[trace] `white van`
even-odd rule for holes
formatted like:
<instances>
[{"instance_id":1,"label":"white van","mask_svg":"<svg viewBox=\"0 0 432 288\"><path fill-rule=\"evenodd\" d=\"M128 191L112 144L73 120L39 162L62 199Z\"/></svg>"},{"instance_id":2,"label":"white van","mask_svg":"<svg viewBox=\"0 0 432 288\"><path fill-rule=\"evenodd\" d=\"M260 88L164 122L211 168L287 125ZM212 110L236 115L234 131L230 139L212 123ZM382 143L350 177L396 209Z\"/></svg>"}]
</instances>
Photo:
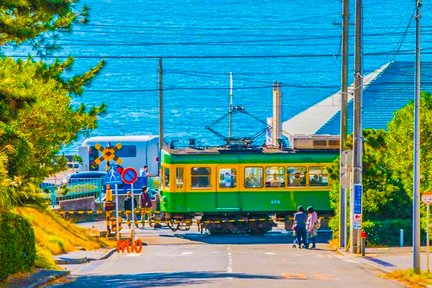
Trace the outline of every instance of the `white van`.
<instances>
[{"instance_id":1,"label":"white van","mask_svg":"<svg viewBox=\"0 0 432 288\"><path fill-rule=\"evenodd\" d=\"M110 160L110 164L120 164L123 168L132 167L138 171L140 177L143 170L143 166L147 165L152 176L158 175L159 137L151 135L144 135L142 136L102 136L87 138L78 149L78 153L82 160L82 164L78 167L80 171L106 171L107 160Z\"/></svg>"}]
</instances>

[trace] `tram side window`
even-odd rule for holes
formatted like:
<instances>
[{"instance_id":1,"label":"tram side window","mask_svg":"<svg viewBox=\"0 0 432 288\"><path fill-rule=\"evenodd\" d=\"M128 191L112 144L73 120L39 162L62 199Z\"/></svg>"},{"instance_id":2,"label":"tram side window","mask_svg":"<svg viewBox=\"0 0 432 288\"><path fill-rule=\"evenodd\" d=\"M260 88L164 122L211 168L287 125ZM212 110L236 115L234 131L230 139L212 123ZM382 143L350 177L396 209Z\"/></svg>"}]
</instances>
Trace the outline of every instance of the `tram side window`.
<instances>
[{"instance_id":1,"label":"tram side window","mask_svg":"<svg viewBox=\"0 0 432 288\"><path fill-rule=\"evenodd\" d=\"M290 187L295 186L306 186L306 167L288 167L288 182Z\"/></svg>"},{"instance_id":2,"label":"tram side window","mask_svg":"<svg viewBox=\"0 0 432 288\"><path fill-rule=\"evenodd\" d=\"M245 179L244 186L247 188L262 188L263 186L263 168L261 167L245 167Z\"/></svg>"},{"instance_id":3,"label":"tram side window","mask_svg":"<svg viewBox=\"0 0 432 288\"><path fill-rule=\"evenodd\" d=\"M285 171L284 167L278 166L273 166L269 167L266 167L266 187L285 187L285 181L284 177L285 175Z\"/></svg>"},{"instance_id":4,"label":"tram side window","mask_svg":"<svg viewBox=\"0 0 432 288\"><path fill-rule=\"evenodd\" d=\"M170 187L170 169L168 168L164 168L164 186L168 188Z\"/></svg>"},{"instance_id":5,"label":"tram side window","mask_svg":"<svg viewBox=\"0 0 432 288\"><path fill-rule=\"evenodd\" d=\"M222 188L235 188L236 186L237 179L236 178L236 169L230 168L223 168L219 170L219 187Z\"/></svg>"},{"instance_id":6,"label":"tram side window","mask_svg":"<svg viewBox=\"0 0 432 288\"><path fill-rule=\"evenodd\" d=\"M320 166L313 166L309 167L309 182L310 186L328 186L328 175L326 167Z\"/></svg>"},{"instance_id":7,"label":"tram side window","mask_svg":"<svg viewBox=\"0 0 432 288\"><path fill-rule=\"evenodd\" d=\"M210 175L211 169L208 167L193 167L191 170L191 178L192 188L210 188Z\"/></svg>"},{"instance_id":8,"label":"tram side window","mask_svg":"<svg viewBox=\"0 0 432 288\"><path fill-rule=\"evenodd\" d=\"M182 168L176 168L176 188L179 189L183 189L184 181L184 169Z\"/></svg>"}]
</instances>

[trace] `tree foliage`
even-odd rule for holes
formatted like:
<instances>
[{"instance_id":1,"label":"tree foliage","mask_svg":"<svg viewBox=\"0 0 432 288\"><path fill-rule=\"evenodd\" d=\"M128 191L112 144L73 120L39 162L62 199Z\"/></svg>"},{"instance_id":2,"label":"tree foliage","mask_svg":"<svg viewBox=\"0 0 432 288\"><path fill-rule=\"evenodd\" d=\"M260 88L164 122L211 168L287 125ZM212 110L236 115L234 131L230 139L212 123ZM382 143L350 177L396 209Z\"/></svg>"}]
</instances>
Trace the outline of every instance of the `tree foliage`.
<instances>
[{"instance_id":1,"label":"tree foliage","mask_svg":"<svg viewBox=\"0 0 432 288\"><path fill-rule=\"evenodd\" d=\"M388 132L382 131L364 130L363 135L365 139L363 153L363 186L364 190L363 205L363 212L364 220L375 221L403 219L412 219L413 179L413 154L414 104L412 100L409 104L397 111L388 125ZM420 103L420 191L432 190L432 144L430 140L432 136L432 94L422 91ZM331 177L335 180L331 193L332 204L338 213L339 201L339 162L335 163L331 169ZM335 217L330 224L334 230L338 231L338 217ZM423 223L425 228L425 220L423 216ZM351 140L348 146L351 147Z\"/></svg>"},{"instance_id":2,"label":"tree foliage","mask_svg":"<svg viewBox=\"0 0 432 288\"><path fill-rule=\"evenodd\" d=\"M413 146L414 116L414 103L411 101L407 106L396 112L394 118L389 124L388 128L389 134L387 140L388 146L392 148L387 152L387 164L394 172L396 177L400 178L406 190L412 198L413 182ZM421 176L420 187L423 192L432 188L432 98L432 94L424 92L421 94L420 107L420 168Z\"/></svg>"},{"instance_id":3,"label":"tree foliage","mask_svg":"<svg viewBox=\"0 0 432 288\"><path fill-rule=\"evenodd\" d=\"M0 7L0 46L7 44L21 44L27 41L36 48L44 48L47 40L52 40L60 29L64 31L70 31L74 22L87 22L87 7L83 6L79 11L75 9L78 0L2 0Z\"/></svg>"},{"instance_id":4,"label":"tree foliage","mask_svg":"<svg viewBox=\"0 0 432 288\"><path fill-rule=\"evenodd\" d=\"M373 220L402 219L410 216L411 211L410 206L410 200L401 182L394 176L392 171L385 161L386 153L390 150L386 141L387 133L383 130L364 129L363 134L364 139L363 152L363 168L362 172L363 182L363 215L364 219ZM329 171L333 182L332 188L330 193L332 205L338 215L339 205L339 161L335 161L332 167ZM330 224L334 231L338 231L338 217L334 217ZM349 137L347 145L347 149L352 149L352 137Z\"/></svg>"},{"instance_id":5,"label":"tree foliage","mask_svg":"<svg viewBox=\"0 0 432 288\"><path fill-rule=\"evenodd\" d=\"M72 70L74 61L72 57L63 61L57 60L49 63L32 58L15 60L5 56L0 58L0 211L12 203L21 203L30 201L35 198L38 184L46 177L64 169L66 160L58 156L60 149L75 140L79 134L85 133L95 128L97 124L97 116L105 110L105 106L96 107L72 106L71 99L82 94L84 89L101 70L104 64L102 61L82 74L70 77L65 76L67 71ZM34 49L49 49L40 44L47 40L51 43L56 33L70 31L73 23L86 21L87 7L76 10L78 0L15 0L13 1L1 1L0 10L0 46L8 45L33 44Z\"/></svg>"}]
</instances>

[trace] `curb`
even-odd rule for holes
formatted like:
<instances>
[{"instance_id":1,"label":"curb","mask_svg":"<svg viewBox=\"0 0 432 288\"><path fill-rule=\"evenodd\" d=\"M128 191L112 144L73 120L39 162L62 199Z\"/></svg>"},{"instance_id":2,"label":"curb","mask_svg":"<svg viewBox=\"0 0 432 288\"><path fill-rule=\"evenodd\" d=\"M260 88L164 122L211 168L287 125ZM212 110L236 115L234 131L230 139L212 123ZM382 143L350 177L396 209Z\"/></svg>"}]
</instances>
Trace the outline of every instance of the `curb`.
<instances>
[{"instance_id":1,"label":"curb","mask_svg":"<svg viewBox=\"0 0 432 288\"><path fill-rule=\"evenodd\" d=\"M347 252L340 249L335 249L334 251L339 254L341 255L355 259L362 263L378 270L384 273L390 273L393 271L383 267L383 266L377 263L375 263L370 259L375 259L375 258L365 255L364 257L360 256L356 256L352 254Z\"/></svg>"},{"instance_id":2,"label":"curb","mask_svg":"<svg viewBox=\"0 0 432 288\"><path fill-rule=\"evenodd\" d=\"M52 275L48 277L45 279L38 279L39 283L35 283L35 285L29 287L39 287L46 284L53 282L56 280L64 277L70 275L70 271L64 270L66 271L60 271L63 273L59 273L56 275Z\"/></svg>"},{"instance_id":3,"label":"curb","mask_svg":"<svg viewBox=\"0 0 432 288\"><path fill-rule=\"evenodd\" d=\"M32 274L27 277L20 279L11 279L9 283L6 284L6 287L13 288L19 288L23 287L30 288L34 288L43 286L56 280L64 277L70 275L70 271L64 270L39 270Z\"/></svg>"},{"instance_id":4,"label":"curb","mask_svg":"<svg viewBox=\"0 0 432 288\"><path fill-rule=\"evenodd\" d=\"M98 259L85 257L81 258L73 258L61 257L57 259L55 259L55 263L59 265L74 264L82 264L87 263L92 261L103 260L104 260L110 257L116 250L116 248L113 248L106 253L106 254L99 258Z\"/></svg>"}]
</instances>

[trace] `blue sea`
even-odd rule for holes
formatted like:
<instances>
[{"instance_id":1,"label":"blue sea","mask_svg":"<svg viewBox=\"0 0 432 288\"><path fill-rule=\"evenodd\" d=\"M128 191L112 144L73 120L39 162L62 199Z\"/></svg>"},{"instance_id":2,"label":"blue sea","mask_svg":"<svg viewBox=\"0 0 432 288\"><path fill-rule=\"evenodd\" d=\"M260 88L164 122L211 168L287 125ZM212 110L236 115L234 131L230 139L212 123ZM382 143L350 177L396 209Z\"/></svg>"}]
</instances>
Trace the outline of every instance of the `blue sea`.
<instances>
[{"instance_id":1,"label":"blue sea","mask_svg":"<svg viewBox=\"0 0 432 288\"><path fill-rule=\"evenodd\" d=\"M204 127L228 112L229 102L229 72L233 73L234 90L233 101L235 106L242 106L251 114L263 121L272 114L272 82L277 81L282 83L283 99L283 118L286 120L340 89L341 45L341 1L329 0L324 1L306 0L277 1L273 0L256 1L236 0L231 1L187 0L87 0L80 3L90 6L90 22L85 25L75 25L73 33L64 35L59 42L63 48L57 55L76 55L75 73L84 71L102 59L106 59L107 65L82 96L73 98L74 105L83 102L89 105L98 105L103 102L108 105L108 112L100 118L97 129L92 132L92 136L158 134L158 57L163 61L164 130L166 141L177 139L186 142L188 138L195 138L203 145L218 145L224 142ZM364 74L369 73L390 60L414 61L415 35L415 23L413 19L415 8L415 0L364 0L364 7ZM422 60L427 61L431 50L431 29L432 3L423 0L422 29ZM263 129L263 124L253 118L238 113L234 118L234 136L254 136ZM350 53L354 52L354 1L350 2ZM213 127L222 134L228 135L227 118ZM75 154L82 137L64 150L66 154ZM352 82L353 56L350 56L350 83ZM262 143L263 138L259 137L257 143Z\"/></svg>"}]
</instances>

